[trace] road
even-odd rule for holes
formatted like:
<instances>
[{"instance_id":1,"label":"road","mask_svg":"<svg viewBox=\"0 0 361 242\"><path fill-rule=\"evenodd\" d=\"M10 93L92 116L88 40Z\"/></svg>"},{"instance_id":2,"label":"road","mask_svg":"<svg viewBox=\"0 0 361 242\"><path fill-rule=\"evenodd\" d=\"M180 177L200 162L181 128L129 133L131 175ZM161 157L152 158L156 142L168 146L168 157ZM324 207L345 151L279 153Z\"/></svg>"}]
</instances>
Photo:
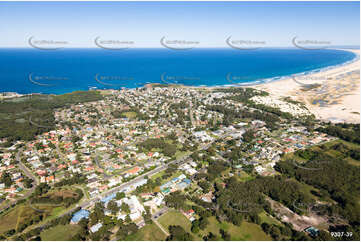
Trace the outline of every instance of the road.
<instances>
[{"instance_id":1,"label":"road","mask_svg":"<svg viewBox=\"0 0 361 242\"><path fill-rule=\"evenodd\" d=\"M39 181L35 175L23 164L20 158L20 154L22 151L22 149L18 149L20 150L17 152L15 157L18 164L17 165L18 168L21 169L26 176L33 180L32 186L28 192L23 195L22 199L25 199L29 197L34 191L37 185L39 185ZM17 203L17 200L11 202L5 206L1 208L1 211L8 209L11 206Z\"/></svg>"},{"instance_id":2,"label":"road","mask_svg":"<svg viewBox=\"0 0 361 242\"><path fill-rule=\"evenodd\" d=\"M177 164L178 165L184 162L188 159L190 155L188 155L170 162L162 165L133 179L132 180L122 184L117 187L111 189L101 194L96 197L89 200L79 205L80 207L85 208L92 204L93 203L100 200L100 197L105 197L113 193L121 191L130 186L145 178L143 177L150 177L166 169L169 165L173 164ZM212 144L213 143L209 143L200 148L200 150L205 150L209 148ZM228 134L228 133L223 135L219 138L225 138Z\"/></svg>"},{"instance_id":3,"label":"road","mask_svg":"<svg viewBox=\"0 0 361 242\"><path fill-rule=\"evenodd\" d=\"M191 101L189 104L189 113L192 126L195 127L195 122L193 114L193 110L192 103Z\"/></svg>"},{"instance_id":4,"label":"road","mask_svg":"<svg viewBox=\"0 0 361 242\"><path fill-rule=\"evenodd\" d=\"M184 162L188 159L190 155L188 155L181 158L175 160L156 168L151 171L145 173L128 182L124 183L119 186L109 190L101 194L94 198L90 199L88 199L78 204L74 207L63 212L58 215L57 217L61 217L67 214L70 214L80 207L82 208L86 208L93 204L94 203L100 200L100 197L104 197L111 194L115 192L121 191L125 188L132 185L137 182L144 178L146 176L150 177L151 176L166 169L169 165L174 164L179 164ZM200 148L199 150L205 150L209 148L212 144L213 143L209 143ZM33 229L46 226L45 225L45 224L40 224L30 228ZM229 134L225 134L220 137L220 138L224 138ZM24 233L29 230L28 226L22 233ZM85 199L85 195L84 198L82 199Z\"/></svg>"},{"instance_id":5,"label":"road","mask_svg":"<svg viewBox=\"0 0 361 242\"><path fill-rule=\"evenodd\" d=\"M101 169L104 170L104 167L100 164L98 155L97 154L94 158L95 161L97 166ZM103 174L104 180L108 180L112 177L114 176L112 175L108 175L105 171Z\"/></svg>"},{"instance_id":6,"label":"road","mask_svg":"<svg viewBox=\"0 0 361 242\"><path fill-rule=\"evenodd\" d=\"M165 164L160 167L156 168L153 170L143 174L132 180L128 182L124 183L117 187L109 190L96 197L92 199L85 200L85 201L72 208L65 211L59 214L57 217L61 217L67 214L70 214L80 207L84 209L85 208L89 207L91 204L100 200L100 197L103 197L108 195L122 190L128 186L129 186L144 178L146 176L151 176L165 169L166 169L169 164L173 164L181 162L184 162L188 156L185 157L177 160L175 160L167 164ZM39 224L32 227L30 228L33 229L40 227L45 227L46 224ZM29 228L29 227L22 232L23 233L28 232Z\"/></svg>"},{"instance_id":7,"label":"road","mask_svg":"<svg viewBox=\"0 0 361 242\"><path fill-rule=\"evenodd\" d=\"M169 236L169 234L157 220L158 218L167 212L169 208L167 207L163 207L163 208L159 210L154 214L153 213L151 220L152 218L152 220L164 233L165 234L168 236Z\"/></svg>"},{"instance_id":8,"label":"road","mask_svg":"<svg viewBox=\"0 0 361 242\"><path fill-rule=\"evenodd\" d=\"M133 185L143 179L147 176L150 177L161 171L165 170L170 164L180 164L180 163L185 161L188 157L188 156L181 158L168 163L156 168L137 177L133 179L132 180L122 184L117 187L111 189L101 194L96 197L89 200L79 205L80 207L85 208L92 204L92 203L100 200L100 197L105 197L113 193L121 191L130 186Z\"/></svg>"},{"instance_id":9,"label":"road","mask_svg":"<svg viewBox=\"0 0 361 242\"><path fill-rule=\"evenodd\" d=\"M165 206L166 207L162 207L164 208L158 210L155 214L152 215L152 219L156 219L168 211L169 208Z\"/></svg>"},{"instance_id":10,"label":"road","mask_svg":"<svg viewBox=\"0 0 361 242\"><path fill-rule=\"evenodd\" d=\"M35 175L23 164L20 158L20 154L22 151L22 149L21 149L17 152L16 156L16 160L18 163L18 167L23 171L25 175L29 177L30 179L34 180L36 186L39 185L39 181Z\"/></svg>"},{"instance_id":11,"label":"road","mask_svg":"<svg viewBox=\"0 0 361 242\"><path fill-rule=\"evenodd\" d=\"M32 194L39 183L39 181L35 175L23 164L20 158L20 154L22 151L22 149L20 149L16 154L16 161L18 162L17 167L22 170L24 174L28 177L33 180L32 186L28 192L23 195L22 199L26 199L27 198ZM17 200L14 201L6 205L5 207L1 208L1 210L4 210L8 208L14 204L16 204Z\"/></svg>"}]
</instances>

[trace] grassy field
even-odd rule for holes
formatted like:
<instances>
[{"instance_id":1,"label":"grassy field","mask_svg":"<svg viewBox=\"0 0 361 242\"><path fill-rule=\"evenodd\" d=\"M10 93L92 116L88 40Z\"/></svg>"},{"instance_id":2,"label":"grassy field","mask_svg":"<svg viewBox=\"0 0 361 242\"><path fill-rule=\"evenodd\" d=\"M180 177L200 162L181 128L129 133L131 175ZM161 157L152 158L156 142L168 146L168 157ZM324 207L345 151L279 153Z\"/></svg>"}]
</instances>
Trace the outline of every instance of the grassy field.
<instances>
[{"instance_id":1,"label":"grassy field","mask_svg":"<svg viewBox=\"0 0 361 242\"><path fill-rule=\"evenodd\" d=\"M0 217L0 234L1 234L11 229L13 229L16 227L18 216L20 211L19 207L14 209L13 209L9 212L5 214Z\"/></svg>"},{"instance_id":2,"label":"grassy field","mask_svg":"<svg viewBox=\"0 0 361 242\"><path fill-rule=\"evenodd\" d=\"M175 158L178 159L182 158L182 157L190 154L192 152L187 151L183 151L177 150L176 155L175 153Z\"/></svg>"},{"instance_id":3,"label":"grassy field","mask_svg":"<svg viewBox=\"0 0 361 242\"><path fill-rule=\"evenodd\" d=\"M190 228L191 230L191 223L184 215L177 211L170 211L168 212L160 217L159 216L158 222L162 225L165 230L169 231L168 229L170 225L179 225L183 227L187 232L191 233Z\"/></svg>"},{"instance_id":4,"label":"grassy field","mask_svg":"<svg viewBox=\"0 0 361 242\"><path fill-rule=\"evenodd\" d=\"M209 225L207 226L205 230L202 231L197 235L201 238L211 232L219 237L221 237L219 230L222 229L226 231L230 234L231 238L232 241L239 240L262 241L267 241L272 240L268 235L264 233L260 226L256 224L246 222L242 222L241 226L236 226L230 223L226 222L219 223L216 219L215 217L211 217L207 220L209 220Z\"/></svg>"},{"instance_id":5,"label":"grassy field","mask_svg":"<svg viewBox=\"0 0 361 242\"><path fill-rule=\"evenodd\" d=\"M126 239L126 240L131 241L163 241L166 239L166 235L163 232L157 225L153 223L145 226L138 231L133 235L128 236Z\"/></svg>"},{"instance_id":6,"label":"grassy field","mask_svg":"<svg viewBox=\"0 0 361 242\"><path fill-rule=\"evenodd\" d=\"M183 174L183 172L179 170L177 170L173 175L166 179L162 179L161 182L163 184L167 182L176 177L181 176L179 175ZM158 177L162 178L160 177L165 174L165 171L161 171L163 172L158 173L151 177L151 178L154 182Z\"/></svg>"},{"instance_id":7,"label":"grassy field","mask_svg":"<svg viewBox=\"0 0 361 242\"><path fill-rule=\"evenodd\" d=\"M0 233L3 233L11 229L13 229L17 230L18 227L21 222L30 220L31 219L35 216L39 215L40 214L27 205L19 205L8 213L0 218ZM43 216L47 216L50 212L51 210L43 206L36 206L36 209L44 210Z\"/></svg>"},{"instance_id":8,"label":"grassy field","mask_svg":"<svg viewBox=\"0 0 361 242\"><path fill-rule=\"evenodd\" d=\"M246 222L242 222L242 225L239 227L232 225L230 225L230 227L228 231L231 235L231 240L241 240L262 241L272 241L271 237L264 233L260 226L256 224Z\"/></svg>"},{"instance_id":9,"label":"grassy field","mask_svg":"<svg viewBox=\"0 0 361 242\"><path fill-rule=\"evenodd\" d=\"M240 181L245 182L251 180L255 179L254 178L254 177L245 172L240 170L239 173L240 174L236 177L239 178Z\"/></svg>"},{"instance_id":10,"label":"grassy field","mask_svg":"<svg viewBox=\"0 0 361 242\"><path fill-rule=\"evenodd\" d=\"M134 112L123 112L122 114L126 116L127 118L132 119L136 117L138 115Z\"/></svg>"},{"instance_id":11,"label":"grassy field","mask_svg":"<svg viewBox=\"0 0 361 242\"><path fill-rule=\"evenodd\" d=\"M260 214L259 215L261 219L261 223L265 223L279 225L283 226L281 225L283 224L276 219L272 217L268 214L265 212L263 212Z\"/></svg>"},{"instance_id":12,"label":"grassy field","mask_svg":"<svg viewBox=\"0 0 361 242\"><path fill-rule=\"evenodd\" d=\"M197 234L193 234L190 229L191 229L191 223L184 215L179 212L175 211L170 211L159 218L158 221L163 227L165 229L168 231L168 227L171 225L180 225L188 232L192 235L194 240L202 240L203 236L207 235L210 231L220 237L219 229L223 229L229 233L230 233L232 240L249 240L254 241L258 240L263 241L268 241L272 239L269 236L265 234L259 225L247 222L243 222L241 226L236 226L230 223L224 222L220 223L213 217L209 217L209 224L205 230L201 231Z\"/></svg>"},{"instance_id":13,"label":"grassy field","mask_svg":"<svg viewBox=\"0 0 361 242\"><path fill-rule=\"evenodd\" d=\"M199 237L191 232L191 222L181 213L177 211L170 211L168 212L160 217L159 217L158 221L162 226L165 230L169 231L169 229L168 229L170 225L178 225L184 228L185 230L186 231L192 235L194 241L195 240L202 240Z\"/></svg>"},{"instance_id":14,"label":"grassy field","mask_svg":"<svg viewBox=\"0 0 361 242\"><path fill-rule=\"evenodd\" d=\"M48 218L51 219L55 218L63 212L64 212L65 208L63 207L56 207L52 209L51 213Z\"/></svg>"},{"instance_id":15,"label":"grassy field","mask_svg":"<svg viewBox=\"0 0 361 242\"><path fill-rule=\"evenodd\" d=\"M69 225L58 225L54 227L44 231L40 234L42 240L45 241L64 241L69 240L77 233L79 229L78 225L73 225L67 224Z\"/></svg>"},{"instance_id":16,"label":"grassy field","mask_svg":"<svg viewBox=\"0 0 361 242\"><path fill-rule=\"evenodd\" d=\"M160 177L165 174L165 173L164 169L163 171L159 172L149 178L151 178L154 182L156 179L156 178Z\"/></svg>"},{"instance_id":17,"label":"grassy field","mask_svg":"<svg viewBox=\"0 0 361 242\"><path fill-rule=\"evenodd\" d=\"M51 217L55 217L64 209L63 207L59 207L59 205L43 204L34 204L32 208L28 205L24 204L17 206L9 212L5 214L0 217L0 234L1 234L9 230L14 229L16 230L20 224L24 221L28 221L41 214L43 215L44 219L44 220ZM33 208L38 209L43 211L42 213L36 212Z\"/></svg>"},{"instance_id":18,"label":"grassy field","mask_svg":"<svg viewBox=\"0 0 361 242\"><path fill-rule=\"evenodd\" d=\"M357 166L360 166L360 161L354 159L350 157L345 157L344 159L345 154L339 151L331 149L333 148L331 147L337 144L342 144L346 146L349 150L359 150L360 146L356 144L348 142L341 140L337 139L339 140L335 140L322 144L328 149L325 153L333 157L346 160L349 164ZM308 161L298 156L293 153L288 153L290 154L286 154L283 158L284 160L289 159L294 159L298 162L303 163ZM324 150L318 145L316 145L309 148L309 149L314 152L324 152Z\"/></svg>"}]
</instances>

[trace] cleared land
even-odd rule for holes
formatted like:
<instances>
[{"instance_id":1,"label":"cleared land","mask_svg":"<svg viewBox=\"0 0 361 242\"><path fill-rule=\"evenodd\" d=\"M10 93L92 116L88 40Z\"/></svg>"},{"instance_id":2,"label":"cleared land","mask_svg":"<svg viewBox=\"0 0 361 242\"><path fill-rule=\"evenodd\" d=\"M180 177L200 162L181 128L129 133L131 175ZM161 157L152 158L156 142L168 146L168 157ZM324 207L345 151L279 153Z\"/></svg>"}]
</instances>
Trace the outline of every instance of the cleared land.
<instances>
[{"instance_id":1,"label":"cleared land","mask_svg":"<svg viewBox=\"0 0 361 242\"><path fill-rule=\"evenodd\" d=\"M226 231L230 234L231 238L232 241L239 240L262 241L268 241L272 240L268 235L264 233L260 226L256 224L250 223L243 221L241 225L242 226L236 226L230 223L226 222L219 223L216 219L215 217L210 217L209 220L209 224L203 232L202 230L199 234L199 238L200 236L201 238L206 235L210 232L217 235L217 236L221 237L219 230L222 229Z\"/></svg>"},{"instance_id":2,"label":"cleared land","mask_svg":"<svg viewBox=\"0 0 361 242\"><path fill-rule=\"evenodd\" d=\"M9 212L5 214L0 217L0 234L1 234L16 227L18 217L20 210L19 208L15 208L17 209L13 209Z\"/></svg>"},{"instance_id":3,"label":"cleared land","mask_svg":"<svg viewBox=\"0 0 361 242\"><path fill-rule=\"evenodd\" d=\"M184 215L177 211L170 211L160 217L159 217L158 221L163 227L163 228L169 232L169 229L168 229L170 225L179 225L183 227L187 232L191 233L190 227L191 229L191 223Z\"/></svg>"},{"instance_id":4,"label":"cleared land","mask_svg":"<svg viewBox=\"0 0 361 242\"><path fill-rule=\"evenodd\" d=\"M54 227L44 231L40 234L42 240L45 241L64 241L69 240L77 233L79 229L78 225L73 225L67 224L69 225L58 225Z\"/></svg>"},{"instance_id":5,"label":"cleared land","mask_svg":"<svg viewBox=\"0 0 361 242\"><path fill-rule=\"evenodd\" d=\"M171 225L180 225L188 232L192 235L194 240L202 240L203 236L207 235L210 232L220 237L221 236L219 232L221 228L222 229L228 232L231 236L231 240L235 240L268 241L272 239L269 236L265 234L259 225L251 223L246 222L242 222L241 226L236 226L230 223L225 222L219 223L214 216L209 218L209 225L205 229L197 234L193 234L190 229L191 229L191 223L184 215L179 212L175 211L170 211L162 216L158 219L159 223L168 231L168 227Z\"/></svg>"},{"instance_id":6,"label":"cleared land","mask_svg":"<svg viewBox=\"0 0 361 242\"><path fill-rule=\"evenodd\" d=\"M263 212L259 214L260 217L262 222L260 223L266 223L270 224L281 225L282 227L282 223L278 222L280 221L278 220L267 213L265 212Z\"/></svg>"},{"instance_id":7,"label":"cleared land","mask_svg":"<svg viewBox=\"0 0 361 242\"><path fill-rule=\"evenodd\" d=\"M18 228L24 224L29 224L29 221L36 220L32 223L36 223L40 221L39 218L40 215L43 216L43 220L49 217L55 217L58 213L64 209L64 208L58 205L46 204L34 204L32 205L22 204L11 210L7 213L1 216L0 217L0 235L12 229L18 230Z\"/></svg>"},{"instance_id":8,"label":"cleared land","mask_svg":"<svg viewBox=\"0 0 361 242\"><path fill-rule=\"evenodd\" d=\"M153 223L145 226L138 231L134 234L130 236L127 237L126 240L131 241L164 241L166 238L166 236L157 225Z\"/></svg>"}]
</instances>

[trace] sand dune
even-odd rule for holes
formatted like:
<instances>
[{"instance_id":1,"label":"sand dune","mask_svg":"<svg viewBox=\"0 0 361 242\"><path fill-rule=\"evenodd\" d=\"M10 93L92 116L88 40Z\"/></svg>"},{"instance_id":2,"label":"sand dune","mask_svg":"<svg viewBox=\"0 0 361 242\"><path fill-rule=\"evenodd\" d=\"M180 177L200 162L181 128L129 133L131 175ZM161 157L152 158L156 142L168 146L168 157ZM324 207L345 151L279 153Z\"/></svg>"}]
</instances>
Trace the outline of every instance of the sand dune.
<instances>
[{"instance_id":1,"label":"sand dune","mask_svg":"<svg viewBox=\"0 0 361 242\"><path fill-rule=\"evenodd\" d=\"M337 122L345 122L360 123L360 60L359 58L353 62L317 73L289 78L274 82L252 86L257 89L264 90L271 93L271 95L286 97L288 96L295 100L304 102L309 110L318 118L326 121ZM360 50L346 50L351 51L359 55Z\"/></svg>"}]
</instances>

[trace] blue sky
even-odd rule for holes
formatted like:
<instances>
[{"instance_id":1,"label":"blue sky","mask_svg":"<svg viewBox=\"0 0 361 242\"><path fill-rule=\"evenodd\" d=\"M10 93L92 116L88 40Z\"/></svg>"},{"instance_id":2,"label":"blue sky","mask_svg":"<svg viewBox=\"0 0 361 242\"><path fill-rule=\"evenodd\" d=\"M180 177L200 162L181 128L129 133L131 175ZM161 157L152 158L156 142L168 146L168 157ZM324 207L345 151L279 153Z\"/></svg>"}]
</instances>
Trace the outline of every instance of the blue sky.
<instances>
[{"instance_id":1,"label":"blue sky","mask_svg":"<svg viewBox=\"0 0 361 242\"><path fill-rule=\"evenodd\" d=\"M264 41L270 46L291 46L291 39L296 36L306 39L330 41L334 45L360 45L360 9L359 2L0 2L0 47L29 47L27 41L32 36L39 39L68 41L70 47L94 47L94 38L100 36L104 39L113 39L129 41L134 41L136 47L160 47L160 38L165 36L169 39L173 39L199 41L201 47L226 47L225 39L230 36L235 39Z\"/></svg>"}]
</instances>

